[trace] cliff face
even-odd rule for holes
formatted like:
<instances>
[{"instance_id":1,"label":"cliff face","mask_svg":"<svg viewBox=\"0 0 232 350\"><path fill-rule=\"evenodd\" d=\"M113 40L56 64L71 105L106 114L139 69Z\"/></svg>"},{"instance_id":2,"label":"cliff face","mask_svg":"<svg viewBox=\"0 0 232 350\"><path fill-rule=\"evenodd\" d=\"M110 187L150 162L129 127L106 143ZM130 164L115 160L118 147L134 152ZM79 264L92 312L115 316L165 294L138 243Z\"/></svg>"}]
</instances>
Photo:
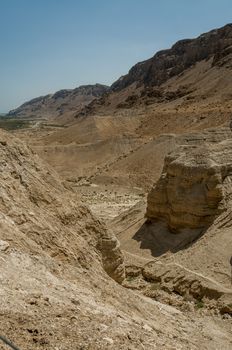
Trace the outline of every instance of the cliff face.
<instances>
[{"instance_id":1,"label":"cliff face","mask_svg":"<svg viewBox=\"0 0 232 350\"><path fill-rule=\"evenodd\" d=\"M228 140L215 144L204 144L201 146L182 146L165 158L165 162L161 177L148 195L147 218L151 220L158 219L164 219L167 223L171 230L175 231L182 228L200 229L205 228L211 224L215 218L223 211L227 209L232 196L232 141Z\"/></svg>"},{"instance_id":2,"label":"cliff face","mask_svg":"<svg viewBox=\"0 0 232 350\"><path fill-rule=\"evenodd\" d=\"M223 109L225 105L225 101L231 101L231 94L230 83L232 71L232 24L227 24L224 27L207 32L194 39L186 39L176 42L171 48L157 52L154 56L147 60L138 63L133 66L126 75L122 76L115 82L111 86L108 94L97 100L93 101L80 112L76 116L104 114L108 115L114 113L122 114L122 111L131 109L133 114L140 109L146 108L146 113L150 106L155 108L154 111L158 113L157 107L166 111L170 108L184 108L194 104L194 110L198 109L199 101L203 102L207 106L213 104L212 98L216 99Z\"/></svg>"},{"instance_id":3,"label":"cliff face","mask_svg":"<svg viewBox=\"0 0 232 350\"><path fill-rule=\"evenodd\" d=\"M201 35L195 39L189 39L181 40L174 44L170 49L159 51L151 58L145 61L138 63L130 69L129 73L118 80L112 85L111 89L114 91L118 91L123 89L136 82L138 86L143 84L147 86L158 86L165 82L172 77L178 75L191 66L200 61L214 57L212 64L219 66L225 64L225 57L231 56L232 34L232 24L229 24L224 27L216 29Z\"/></svg>"}]
</instances>

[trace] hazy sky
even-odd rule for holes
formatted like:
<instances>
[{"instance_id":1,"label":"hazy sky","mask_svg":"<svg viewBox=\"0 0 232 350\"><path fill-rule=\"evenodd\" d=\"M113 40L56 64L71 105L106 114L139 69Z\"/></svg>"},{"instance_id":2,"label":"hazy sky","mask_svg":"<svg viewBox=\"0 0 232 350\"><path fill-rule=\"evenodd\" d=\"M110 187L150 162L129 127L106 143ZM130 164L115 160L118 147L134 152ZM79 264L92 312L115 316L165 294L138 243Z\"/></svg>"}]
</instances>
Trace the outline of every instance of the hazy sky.
<instances>
[{"instance_id":1,"label":"hazy sky","mask_svg":"<svg viewBox=\"0 0 232 350\"><path fill-rule=\"evenodd\" d=\"M179 39L194 37L209 30L232 22L232 0L227 0L0 0L0 113L16 107L24 101L40 95L50 93L63 88L73 88L82 84L97 83L110 84L120 76L126 73L130 67L139 61L149 58L158 50L167 48Z\"/></svg>"}]
</instances>

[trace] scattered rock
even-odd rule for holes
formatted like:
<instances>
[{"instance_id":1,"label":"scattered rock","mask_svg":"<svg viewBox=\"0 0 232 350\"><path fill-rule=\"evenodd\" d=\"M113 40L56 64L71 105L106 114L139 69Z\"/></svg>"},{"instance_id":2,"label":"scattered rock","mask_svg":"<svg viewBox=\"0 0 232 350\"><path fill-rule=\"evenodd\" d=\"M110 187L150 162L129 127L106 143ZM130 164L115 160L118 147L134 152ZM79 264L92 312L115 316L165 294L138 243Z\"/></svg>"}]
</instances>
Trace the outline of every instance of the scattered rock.
<instances>
[{"instance_id":1,"label":"scattered rock","mask_svg":"<svg viewBox=\"0 0 232 350\"><path fill-rule=\"evenodd\" d=\"M1 251L5 252L9 247L10 246L8 242L1 240L0 241L0 251Z\"/></svg>"}]
</instances>

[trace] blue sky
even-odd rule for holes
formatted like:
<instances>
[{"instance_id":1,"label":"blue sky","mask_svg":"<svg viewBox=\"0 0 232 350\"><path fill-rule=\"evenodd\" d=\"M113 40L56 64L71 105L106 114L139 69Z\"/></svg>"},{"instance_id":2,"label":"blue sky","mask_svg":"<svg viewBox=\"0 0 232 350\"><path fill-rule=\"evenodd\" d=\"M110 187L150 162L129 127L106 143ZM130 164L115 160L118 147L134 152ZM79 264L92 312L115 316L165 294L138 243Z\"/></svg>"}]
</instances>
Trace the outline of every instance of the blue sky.
<instances>
[{"instance_id":1,"label":"blue sky","mask_svg":"<svg viewBox=\"0 0 232 350\"><path fill-rule=\"evenodd\" d=\"M53 92L63 88L73 88L82 84L97 83L110 84L120 76L126 73L132 65L150 57L158 50L167 48L179 39L194 37L213 28L220 27L232 21L232 0L226 0L60 0L0 0L0 112L5 112L34 97Z\"/></svg>"}]
</instances>

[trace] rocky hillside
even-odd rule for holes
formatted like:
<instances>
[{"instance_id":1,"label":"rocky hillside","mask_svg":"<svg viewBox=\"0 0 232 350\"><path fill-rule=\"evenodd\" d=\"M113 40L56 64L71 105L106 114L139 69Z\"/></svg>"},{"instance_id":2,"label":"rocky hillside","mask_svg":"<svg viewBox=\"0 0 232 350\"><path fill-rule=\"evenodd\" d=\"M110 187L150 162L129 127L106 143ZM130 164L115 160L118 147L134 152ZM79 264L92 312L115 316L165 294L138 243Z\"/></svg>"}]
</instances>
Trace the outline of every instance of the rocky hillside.
<instances>
[{"instance_id":1,"label":"rocky hillside","mask_svg":"<svg viewBox=\"0 0 232 350\"><path fill-rule=\"evenodd\" d=\"M11 134L0 130L0 194L0 282L1 308L0 317L1 333L22 349L68 350L73 348L79 350L171 350L175 349L198 350L231 349L231 248L232 242L231 131L228 126L232 104L231 84L232 78L230 44L232 26L228 25L193 40L184 40L135 68L113 85L110 92L107 87L97 86L66 90L30 101L11 113L11 116L35 119L34 127L15 131ZM79 114L75 125L57 128L40 124L42 120L65 124ZM81 103L88 103L87 108L81 109ZM145 193L149 190L147 204ZM87 206L88 202L95 216ZM27 146L23 139L32 146Z\"/></svg>"},{"instance_id":2,"label":"rocky hillside","mask_svg":"<svg viewBox=\"0 0 232 350\"><path fill-rule=\"evenodd\" d=\"M125 109L138 108L142 106L153 106L157 109L162 105L166 110L171 102L174 108L186 107L188 105L201 100L208 103L210 96L219 97L222 102L231 98L228 83L229 75L231 78L232 64L232 23L221 28L205 33L194 39L187 39L181 40L174 44L171 48L157 52L153 57L137 64L130 69L128 73L117 80L111 87L111 91L109 95L97 101L90 104L82 113L94 114L108 112L114 110L120 114ZM218 89L219 85L222 90Z\"/></svg>"},{"instance_id":3,"label":"rocky hillside","mask_svg":"<svg viewBox=\"0 0 232 350\"><path fill-rule=\"evenodd\" d=\"M230 267L232 238L231 232L232 222L231 202L232 198L231 173L232 166L231 149L232 141L229 139L220 141L220 133L210 134L205 133L191 136L186 144L178 147L175 151L166 156L162 174L148 195L145 220L143 214L144 205L142 201L112 221L111 225L119 238L126 260L126 279L123 283L127 288L139 290L146 295L157 300L178 306L182 311L189 307L189 301L200 308L216 309L222 314L232 314L231 265Z\"/></svg>"},{"instance_id":4,"label":"rocky hillside","mask_svg":"<svg viewBox=\"0 0 232 350\"><path fill-rule=\"evenodd\" d=\"M132 109L132 114L140 114L144 112L137 109L146 106L152 106L157 109L161 107L167 110L171 108L185 108L190 105L194 105L200 101L206 104L213 103L209 98L216 97L220 104L231 99L230 81L232 73L232 23L204 34L194 39L186 39L178 41L171 48L157 52L153 57L137 64L130 69L128 73L117 80L110 88L99 84L83 86L73 90L61 90L54 94L40 97L26 103L15 110L9 112L9 116L46 119L54 119L64 122L71 120L75 117L90 115L124 114L124 110Z\"/></svg>"},{"instance_id":5,"label":"rocky hillside","mask_svg":"<svg viewBox=\"0 0 232 350\"><path fill-rule=\"evenodd\" d=\"M0 209L4 226L2 234L6 239L14 240L14 244L21 246L27 250L27 245L31 243L30 251L43 249L47 253L74 264L79 264L84 266L93 259L101 261L107 272L118 281L123 281L123 258L115 238L107 233L106 229L93 217L88 209L77 202L75 195L64 188L57 174L32 151L17 139L11 139L6 133L0 132L1 170L2 198ZM72 248L67 246L68 241L72 242ZM8 238L10 230L12 237ZM97 258L98 254L101 259Z\"/></svg>"},{"instance_id":6,"label":"rocky hillside","mask_svg":"<svg viewBox=\"0 0 232 350\"><path fill-rule=\"evenodd\" d=\"M71 115L77 112L86 105L95 99L100 97L107 92L109 88L107 86L99 84L94 85L84 85L74 89L57 91L56 93L44 96L39 97L31 100L25 103L16 109L9 112L7 116L15 117L19 117L33 119L49 119L47 120L57 119L57 120L65 118L66 120Z\"/></svg>"},{"instance_id":7,"label":"rocky hillside","mask_svg":"<svg viewBox=\"0 0 232 350\"><path fill-rule=\"evenodd\" d=\"M128 74L122 77L112 85L111 89L115 91L123 89L134 83L138 86L140 85L151 86L159 86L174 76L180 74L185 70L198 62L212 58L213 58L212 65L223 66L221 65L226 65L231 58L232 52L232 24L229 24L222 28L213 30L207 33L201 35L195 39L189 39L181 40L174 44L170 49L159 51L151 58L137 64L131 68Z\"/></svg>"},{"instance_id":8,"label":"rocky hillside","mask_svg":"<svg viewBox=\"0 0 232 350\"><path fill-rule=\"evenodd\" d=\"M93 216L87 208L78 202L75 194L64 187L57 173L45 163L19 140L6 133L0 131L0 152L1 156L0 173L1 183L0 220L0 245L1 313L0 317L1 333L22 349L70 349L75 345L76 349L97 350L114 349L151 350L155 348L164 349L182 348L191 349L209 349L223 345L224 350L230 347L229 330L220 317L212 320L202 316L200 326L189 317L173 307L155 301L125 289L112 279L122 282L124 278L124 268L123 259L117 239L97 220Z\"/></svg>"},{"instance_id":9,"label":"rocky hillside","mask_svg":"<svg viewBox=\"0 0 232 350\"><path fill-rule=\"evenodd\" d=\"M133 81L132 75L128 72L129 82L124 86L112 87L110 91L91 103L79 113L74 111L70 112L70 119L74 116L82 116L73 119L70 126L53 130L48 130L36 128L30 130L30 137L23 131L20 137L28 139L32 147L64 177L78 180L79 176L91 177L98 183L112 182L119 184L142 187L147 190L159 177L165 155L179 142L175 136L159 137L163 134L179 134L197 132L210 128L219 128L229 125L232 113L232 99L231 86L232 76L230 46L232 26L230 24L224 27L202 35L198 38L179 42L162 55L159 53L144 63L144 67L154 61L154 71L160 67L163 84L156 82L154 74L147 74L150 78L149 83L144 78L146 69L142 70L141 77L136 74ZM179 70L184 69L181 73L168 75L170 57L172 57ZM63 122L67 121L67 114L59 116L59 120Z\"/></svg>"}]
</instances>

